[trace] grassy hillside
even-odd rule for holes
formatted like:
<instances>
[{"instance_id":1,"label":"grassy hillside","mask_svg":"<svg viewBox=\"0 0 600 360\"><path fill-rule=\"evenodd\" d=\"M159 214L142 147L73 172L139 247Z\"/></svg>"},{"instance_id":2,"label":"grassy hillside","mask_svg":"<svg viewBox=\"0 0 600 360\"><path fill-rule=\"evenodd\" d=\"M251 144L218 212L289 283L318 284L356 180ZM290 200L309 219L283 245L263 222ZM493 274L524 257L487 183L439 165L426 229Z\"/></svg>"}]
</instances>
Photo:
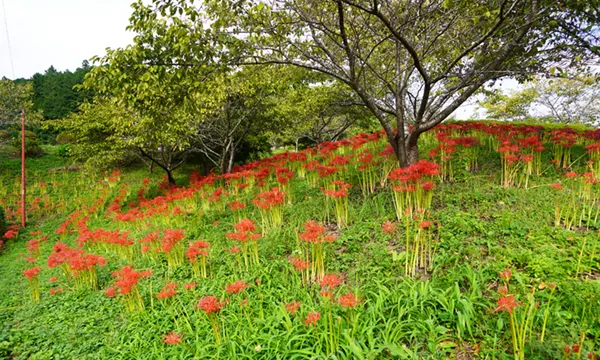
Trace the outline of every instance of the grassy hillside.
<instances>
[{"instance_id":1,"label":"grassy hillside","mask_svg":"<svg viewBox=\"0 0 600 360\"><path fill-rule=\"evenodd\" d=\"M176 188L169 188L160 175L125 169L110 174L85 174L77 172L47 172L64 160L51 155L31 161L30 224L26 229L13 228L0 255L0 357L20 359L246 359L330 358L335 359L529 359L592 358L600 349L600 278L598 230L600 160L595 132L487 123L449 124L422 138L421 153L424 161L406 170L395 170L393 155L381 134L362 135L299 153L287 153L244 166L231 175L203 177L193 173ZM2 194L10 221L16 221L18 190L18 161L0 162Z\"/></svg>"}]
</instances>

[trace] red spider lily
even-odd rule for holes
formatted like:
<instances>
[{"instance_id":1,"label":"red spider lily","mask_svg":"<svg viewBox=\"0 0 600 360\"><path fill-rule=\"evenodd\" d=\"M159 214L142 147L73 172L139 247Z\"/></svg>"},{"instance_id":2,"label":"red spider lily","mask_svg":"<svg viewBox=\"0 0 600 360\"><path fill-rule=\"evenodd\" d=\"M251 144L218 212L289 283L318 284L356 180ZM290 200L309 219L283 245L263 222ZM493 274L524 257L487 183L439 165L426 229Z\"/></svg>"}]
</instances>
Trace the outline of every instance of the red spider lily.
<instances>
[{"instance_id":1,"label":"red spider lily","mask_svg":"<svg viewBox=\"0 0 600 360\"><path fill-rule=\"evenodd\" d=\"M387 234L391 234L395 233L396 229L396 228L395 224L390 221L387 221L382 224L382 230Z\"/></svg>"},{"instance_id":2,"label":"red spider lily","mask_svg":"<svg viewBox=\"0 0 600 360\"><path fill-rule=\"evenodd\" d=\"M164 337L163 342L170 345L178 345L182 340L182 335L178 334L174 331L171 332Z\"/></svg>"},{"instance_id":3,"label":"red spider lily","mask_svg":"<svg viewBox=\"0 0 600 360\"><path fill-rule=\"evenodd\" d=\"M256 199L252 201L254 205L264 210L268 210L276 206L284 203L284 198L285 194L277 187L273 187L270 191L266 191L259 194Z\"/></svg>"},{"instance_id":4,"label":"red spider lily","mask_svg":"<svg viewBox=\"0 0 600 360\"><path fill-rule=\"evenodd\" d=\"M188 290L192 290L196 288L197 284L196 282L191 282L183 285L184 289Z\"/></svg>"},{"instance_id":5,"label":"red spider lily","mask_svg":"<svg viewBox=\"0 0 600 360\"><path fill-rule=\"evenodd\" d=\"M237 231L244 233L254 232L256 231L256 227L252 220L245 218L240 221L235 225L234 226Z\"/></svg>"},{"instance_id":6,"label":"red spider lily","mask_svg":"<svg viewBox=\"0 0 600 360\"><path fill-rule=\"evenodd\" d=\"M308 269L310 266L310 262L299 257L291 257L290 256L289 261L294 267L296 271L302 271Z\"/></svg>"},{"instance_id":7,"label":"red spider lily","mask_svg":"<svg viewBox=\"0 0 600 360\"><path fill-rule=\"evenodd\" d=\"M245 209L246 207L244 204L238 201L232 201L227 203L230 210L233 211Z\"/></svg>"},{"instance_id":8,"label":"red spider lily","mask_svg":"<svg viewBox=\"0 0 600 360\"><path fill-rule=\"evenodd\" d=\"M165 299L170 298L176 295L177 293L177 287L178 287L177 283L168 281L167 283L162 289L160 293L155 296L159 299Z\"/></svg>"},{"instance_id":9,"label":"red spider lily","mask_svg":"<svg viewBox=\"0 0 600 360\"><path fill-rule=\"evenodd\" d=\"M347 197L348 195L348 189L351 188L351 185L344 182L345 181L339 180L334 180L331 185L331 189L329 189L321 188L321 190L325 195L329 197L338 198Z\"/></svg>"},{"instance_id":10,"label":"red spider lily","mask_svg":"<svg viewBox=\"0 0 600 360\"><path fill-rule=\"evenodd\" d=\"M24 259L26 262L32 263L34 263L38 260L36 258L32 257L28 257Z\"/></svg>"},{"instance_id":11,"label":"red spider lily","mask_svg":"<svg viewBox=\"0 0 600 360\"><path fill-rule=\"evenodd\" d=\"M316 326L316 322L320 319L321 315L319 312L311 312L309 313L308 313L304 321L306 326Z\"/></svg>"},{"instance_id":12,"label":"red spider lily","mask_svg":"<svg viewBox=\"0 0 600 360\"><path fill-rule=\"evenodd\" d=\"M62 288L51 288L49 291L50 294L54 296L55 295L63 292L65 290Z\"/></svg>"},{"instance_id":13,"label":"red spider lily","mask_svg":"<svg viewBox=\"0 0 600 360\"><path fill-rule=\"evenodd\" d=\"M131 293L131 292L141 279L146 278L151 276L151 271L135 271L132 266L126 266L121 269L112 273L111 276L116 278L115 287L119 294L124 295Z\"/></svg>"},{"instance_id":14,"label":"red spider lily","mask_svg":"<svg viewBox=\"0 0 600 360\"><path fill-rule=\"evenodd\" d=\"M499 272L500 277L504 280L508 282L511 278L512 276L512 272L510 268L505 268L504 270Z\"/></svg>"},{"instance_id":15,"label":"red spider lily","mask_svg":"<svg viewBox=\"0 0 600 360\"><path fill-rule=\"evenodd\" d=\"M354 294L349 292L347 294L340 296L339 300L339 304L343 307L351 309L353 309L360 304L359 303L358 300Z\"/></svg>"},{"instance_id":16,"label":"red spider lily","mask_svg":"<svg viewBox=\"0 0 600 360\"><path fill-rule=\"evenodd\" d=\"M201 309L206 313L208 314L215 313L221 310L225 305L225 303L220 301L216 297L212 296L207 296L201 299L200 299L197 305L197 308Z\"/></svg>"},{"instance_id":17,"label":"red spider lily","mask_svg":"<svg viewBox=\"0 0 600 360\"><path fill-rule=\"evenodd\" d=\"M32 279L36 277L39 273L41 270L41 268L37 267L33 268L27 269L23 271L23 275L28 279Z\"/></svg>"},{"instance_id":18,"label":"red spider lily","mask_svg":"<svg viewBox=\"0 0 600 360\"><path fill-rule=\"evenodd\" d=\"M58 277L54 276L50 278L49 281L49 282L53 283L57 281L58 279Z\"/></svg>"},{"instance_id":19,"label":"red spider lily","mask_svg":"<svg viewBox=\"0 0 600 360\"><path fill-rule=\"evenodd\" d=\"M165 230L163 238L161 242L161 247L163 252L168 253L172 250L174 246L182 240L185 236L184 231L179 229L175 230L168 229Z\"/></svg>"},{"instance_id":20,"label":"red spider lily","mask_svg":"<svg viewBox=\"0 0 600 360\"><path fill-rule=\"evenodd\" d=\"M555 183L551 184L552 187L557 190L562 190L563 188L563 186L559 183Z\"/></svg>"},{"instance_id":21,"label":"red spider lily","mask_svg":"<svg viewBox=\"0 0 600 360\"><path fill-rule=\"evenodd\" d=\"M285 305L286 311L290 313L293 317L294 316L296 312L300 307L302 304L302 303L295 300L294 300L289 303Z\"/></svg>"},{"instance_id":22,"label":"red spider lily","mask_svg":"<svg viewBox=\"0 0 600 360\"><path fill-rule=\"evenodd\" d=\"M190 246L188 248L186 252L186 255L189 261L193 263L197 261L197 257L200 256L206 256L208 255L208 251L203 249L206 249L210 247L210 243L203 241L200 240L195 242L190 242Z\"/></svg>"},{"instance_id":23,"label":"red spider lily","mask_svg":"<svg viewBox=\"0 0 600 360\"><path fill-rule=\"evenodd\" d=\"M520 305L520 303L516 301L514 295L508 295L498 299L498 307L492 311L496 312L500 311L504 312L508 312L511 315L514 310L514 309Z\"/></svg>"},{"instance_id":24,"label":"red spider lily","mask_svg":"<svg viewBox=\"0 0 600 360\"><path fill-rule=\"evenodd\" d=\"M14 238L18 235L18 231L14 230L8 230L3 236L3 238L9 240Z\"/></svg>"},{"instance_id":25,"label":"red spider lily","mask_svg":"<svg viewBox=\"0 0 600 360\"><path fill-rule=\"evenodd\" d=\"M305 223L304 228L305 231L299 234L300 239L306 242L312 243L323 242L325 232L325 228L323 226L312 220L310 220Z\"/></svg>"},{"instance_id":26,"label":"red spider lily","mask_svg":"<svg viewBox=\"0 0 600 360\"><path fill-rule=\"evenodd\" d=\"M241 292L247 288L248 287L244 280L239 280L235 282L228 285L225 290L230 295L236 294Z\"/></svg>"},{"instance_id":27,"label":"red spider lily","mask_svg":"<svg viewBox=\"0 0 600 360\"><path fill-rule=\"evenodd\" d=\"M498 287L498 289L499 293L503 295L507 295L508 293L508 286L507 284L503 284Z\"/></svg>"},{"instance_id":28,"label":"red spider lily","mask_svg":"<svg viewBox=\"0 0 600 360\"><path fill-rule=\"evenodd\" d=\"M334 289L342 283L342 282L339 276L335 274L328 274L330 275L326 275L319 281L319 285L320 283L322 289L324 289L329 288L327 289L332 290Z\"/></svg>"}]
</instances>

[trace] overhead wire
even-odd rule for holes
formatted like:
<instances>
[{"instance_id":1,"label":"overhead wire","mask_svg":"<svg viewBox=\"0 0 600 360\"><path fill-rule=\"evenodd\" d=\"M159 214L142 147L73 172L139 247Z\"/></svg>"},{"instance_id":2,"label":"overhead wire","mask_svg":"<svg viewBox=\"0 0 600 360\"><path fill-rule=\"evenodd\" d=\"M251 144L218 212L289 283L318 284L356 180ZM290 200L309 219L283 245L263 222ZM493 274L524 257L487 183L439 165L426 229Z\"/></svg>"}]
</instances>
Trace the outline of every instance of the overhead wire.
<instances>
[{"instance_id":1,"label":"overhead wire","mask_svg":"<svg viewBox=\"0 0 600 360\"><path fill-rule=\"evenodd\" d=\"M9 32L8 28L7 15L5 6L5 2L6 1L2 0L2 6L4 22L7 41L8 51L11 69L13 80L15 79L15 73L11 46Z\"/></svg>"}]
</instances>

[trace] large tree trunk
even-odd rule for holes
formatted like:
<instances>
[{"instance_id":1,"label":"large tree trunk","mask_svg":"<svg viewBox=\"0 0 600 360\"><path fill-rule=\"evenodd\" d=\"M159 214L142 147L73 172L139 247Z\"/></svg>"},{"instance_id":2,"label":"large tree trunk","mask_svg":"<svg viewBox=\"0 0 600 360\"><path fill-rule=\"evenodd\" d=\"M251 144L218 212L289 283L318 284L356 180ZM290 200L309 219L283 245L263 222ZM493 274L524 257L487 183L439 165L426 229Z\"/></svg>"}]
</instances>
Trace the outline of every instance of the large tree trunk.
<instances>
[{"instance_id":1,"label":"large tree trunk","mask_svg":"<svg viewBox=\"0 0 600 360\"><path fill-rule=\"evenodd\" d=\"M175 179L174 179L173 175L172 170L166 169L166 168L164 169L167 174L168 179L168 183L171 185L176 185Z\"/></svg>"}]
</instances>

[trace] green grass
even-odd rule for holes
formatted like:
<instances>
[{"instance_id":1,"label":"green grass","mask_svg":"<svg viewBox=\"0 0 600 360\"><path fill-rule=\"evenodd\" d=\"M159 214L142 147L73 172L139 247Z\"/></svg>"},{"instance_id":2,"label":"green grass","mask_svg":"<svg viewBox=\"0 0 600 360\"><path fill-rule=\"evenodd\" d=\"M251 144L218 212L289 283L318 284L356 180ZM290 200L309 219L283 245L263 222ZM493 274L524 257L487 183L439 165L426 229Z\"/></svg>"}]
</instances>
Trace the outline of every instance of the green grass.
<instances>
[{"instance_id":1,"label":"green grass","mask_svg":"<svg viewBox=\"0 0 600 360\"><path fill-rule=\"evenodd\" d=\"M107 175L74 172L49 174L47 170L66 163L50 150L44 157L30 160L32 197L41 196L43 190L36 184L49 183L47 202L52 203L52 212L33 214L29 228L22 230L16 241L8 241L0 257L0 357L19 359L302 359L439 359L454 358L509 359L513 357L507 313L493 312L497 305L500 270L512 268L511 290L523 303L533 288L540 306L533 319L532 336L526 347L526 359L561 359L564 345L578 344L584 333L583 354L600 349L600 291L598 257L592 258L592 244L599 241L594 230L554 228L554 194L547 186L562 175L552 168L539 178L533 178L530 189L499 187L499 155L482 150L478 172L457 171L454 182L440 184L436 189L430 218L439 225L439 244L432 270L413 278L404 277L403 232L392 239L381 230L382 222L396 219L391 192L387 187L365 197L356 185L349 194L349 226L334 231L339 234L327 256L327 272L341 274L345 282L335 295L354 292L362 304L352 312L335 305L331 309L316 283L305 287L287 259L296 249L296 230L309 220L325 221L324 197L319 188L309 187L304 179L294 178L291 184L294 202L283 207L284 225L259 239L260 266L241 269L233 255L224 252L235 244L224 236L233 230L234 221L231 211L212 208L203 212L198 198L183 215L155 215L147 225L138 226L103 215L120 189L128 189L122 208L135 199L143 177L150 177L152 185L146 196L162 195L158 187L162 174L147 175L143 169L125 170L118 185L111 188L101 182ZM188 263L170 270L164 258L156 260L138 255L131 262L96 247L86 247L86 251L102 254L109 262L98 270L99 290L75 290L58 268L49 269L45 262L59 236L54 232L71 212L96 202L100 196L105 200L88 222L89 229L119 229L129 231L130 237L139 240L152 229L182 228L188 240L204 239L210 243L210 279L195 279ZM152 277L139 283L146 310L133 313L125 312L121 299L105 297L104 290L114 282L111 272L131 263L138 269L153 269ZM23 270L31 266L23 260L31 231L39 230L48 237L39 260L42 301L33 304ZM231 300L218 314L225 341L217 345L207 316L194 306L205 294ZM15 159L0 162L0 181L12 200L17 199L19 162ZM193 291L180 288L177 297L162 301L155 297L168 279L183 284L193 280L199 284ZM551 302L544 343L538 341L550 290L538 288L541 283L558 285ZM260 215L251 203L256 193L226 198L246 202L248 217L260 224ZM228 296L223 287L241 278L251 285L243 294ZM163 337L172 330L183 335L185 346L164 344ZM317 328L305 327L304 318L310 311L321 312ZM283 305L293 300L303 302L295 317L287 313ZM578 275L576 271L583 241L587 238ZM78 234L70 234L64 240L72 246ZM50 296L51 289L64 288L64 292ZM55 284L48 281L54 275L60 278ZM238 303L247 298L247 307ZM328 312L334 322L330 328Z\"/></svg>"}]
</instances>

